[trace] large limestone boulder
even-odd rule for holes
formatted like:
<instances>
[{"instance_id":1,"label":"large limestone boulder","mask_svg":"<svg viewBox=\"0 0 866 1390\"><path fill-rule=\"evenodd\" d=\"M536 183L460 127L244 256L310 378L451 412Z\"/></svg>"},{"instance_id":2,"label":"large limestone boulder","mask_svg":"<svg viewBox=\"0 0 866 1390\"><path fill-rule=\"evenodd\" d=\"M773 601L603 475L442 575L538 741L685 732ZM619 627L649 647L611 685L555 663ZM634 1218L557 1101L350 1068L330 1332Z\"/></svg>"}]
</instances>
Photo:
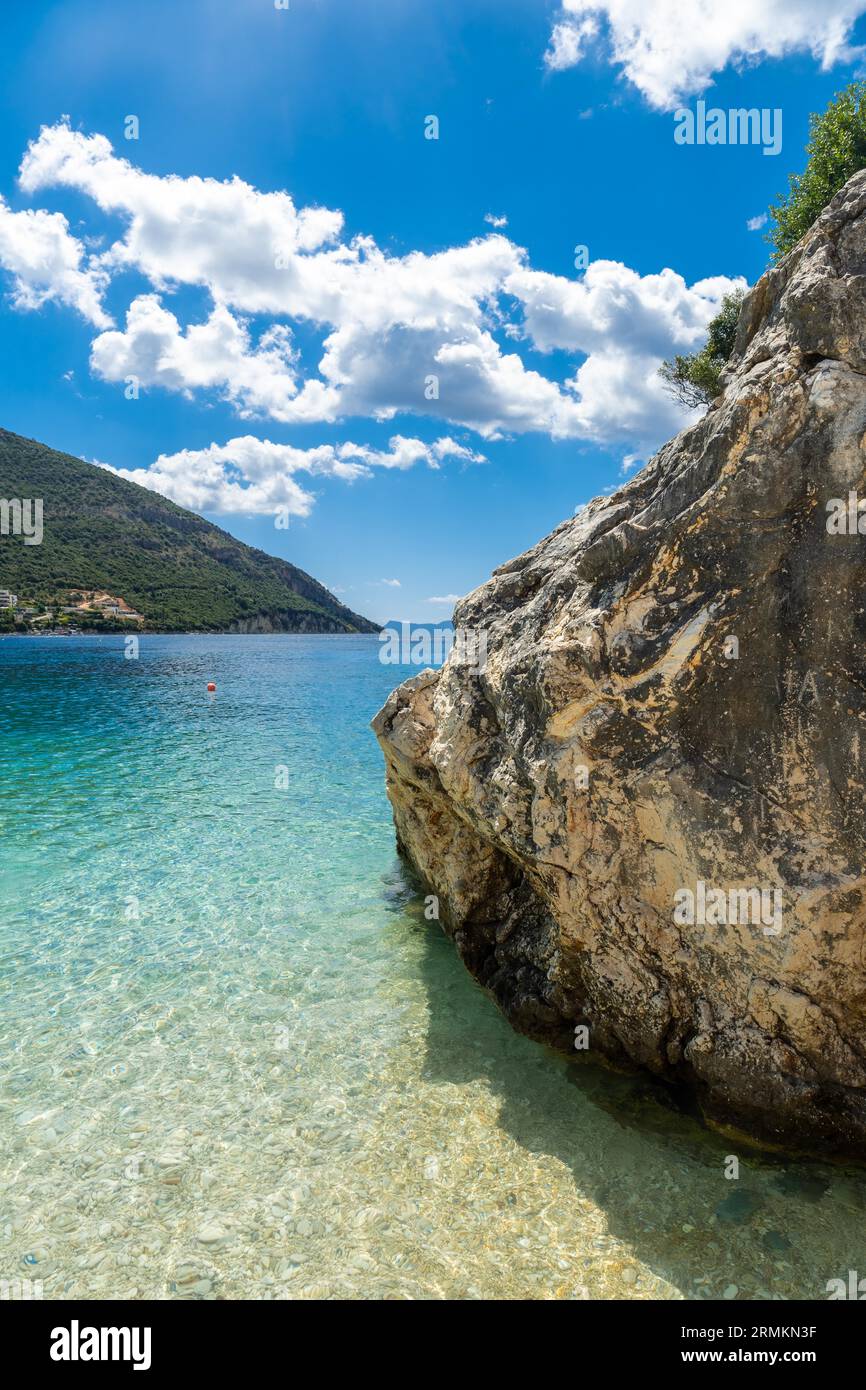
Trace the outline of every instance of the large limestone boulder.
<instances>
[{"instance_id":1,"label":"large limestone boulder","mask_svg":"<svg viewBox=\"0 0 866 1390\"><path fill-rule=\"evenodd\" d=\"M440 900L442 918L463 959L518 1029L571 1052L575 1041L619 1064L636 1064L691 1088L709 1117L785 1147L852 1153L866 1152L866 798L866 536L857 532L857 503L866 491L866 171L854 177L786 260L764 276L746 298L722 398L615 495L595 501L457 605L454 624L486 639L486 662L470 649L399 687L376 718L400 847Z\"/></svg>"}]
</instances>

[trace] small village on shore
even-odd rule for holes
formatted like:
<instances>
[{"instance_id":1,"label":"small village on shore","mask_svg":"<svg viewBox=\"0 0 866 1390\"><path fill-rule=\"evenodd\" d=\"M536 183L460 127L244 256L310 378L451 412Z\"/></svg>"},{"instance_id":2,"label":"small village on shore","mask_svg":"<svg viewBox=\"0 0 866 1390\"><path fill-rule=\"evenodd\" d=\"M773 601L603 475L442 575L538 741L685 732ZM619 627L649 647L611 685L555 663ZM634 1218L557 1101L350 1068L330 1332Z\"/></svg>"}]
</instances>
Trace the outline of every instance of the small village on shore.
<instances>
[{"instance_id":1,"label":"small village on shore","mask_svg":"<svg viewBox=\"0 0 866 1390\"><path fill-rule=\"evenodd\" d=\"M69 635L84 631L115 631L127 628L138 629L146 619L121 597L97 590L70 589L52 599L37 599L18 595L8 588L0 587L0 634Z\"/></svg>"}]
</instances>

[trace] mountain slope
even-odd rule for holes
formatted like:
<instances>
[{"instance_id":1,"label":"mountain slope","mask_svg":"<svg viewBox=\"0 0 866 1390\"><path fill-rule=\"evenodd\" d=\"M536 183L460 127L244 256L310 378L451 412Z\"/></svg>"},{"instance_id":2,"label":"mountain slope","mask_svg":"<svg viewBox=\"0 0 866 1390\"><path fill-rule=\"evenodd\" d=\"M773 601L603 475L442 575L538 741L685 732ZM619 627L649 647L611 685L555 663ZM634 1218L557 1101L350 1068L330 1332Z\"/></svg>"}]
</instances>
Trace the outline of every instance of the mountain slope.
<instances>
[{"instance_id":1,"label":"mountain slope","mask_svg":"<svg viewBox=\"0 0 866 1390\"><path fill-rule=\"evenodd\" d=\"M210 523L156 493L122 479L101 468L5 430L0 430L0 498L43 498L44 536L41 545L25 545L20 536L0 536L0 586L29 599L56 600L72 589L100 589L119 596L145 616L146 626L163 630L351 632L377 632L378 626L348 609L313 578L287 562L246 545Z\"/></svg>"}]
</instances>

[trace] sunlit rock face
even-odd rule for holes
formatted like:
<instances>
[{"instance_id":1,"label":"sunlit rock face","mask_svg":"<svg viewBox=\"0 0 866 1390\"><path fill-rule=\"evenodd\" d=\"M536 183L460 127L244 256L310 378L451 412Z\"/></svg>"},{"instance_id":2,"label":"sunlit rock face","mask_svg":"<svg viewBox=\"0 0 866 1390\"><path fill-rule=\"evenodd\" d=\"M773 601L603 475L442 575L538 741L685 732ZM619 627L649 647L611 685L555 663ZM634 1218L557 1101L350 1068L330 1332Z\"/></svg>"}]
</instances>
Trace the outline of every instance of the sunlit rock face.
<instances>
[{"instance_id":1,"label":"sunlit rock face","mask_svg":"<svg viewBox=\"0 0 866 1390\"><path fill-rule=\"evenodd\" d=\"M438 674L427 670L395 691L376 719L400 847L439 899L442 920L466 964L518 1029L566 1050L586 1042L590 1054L642 1067L691 1089L708 1117L787 1148L866 1153L866 944L864 903L866 722L866 533L866 365L866 171L852 179L793 252L760 280L745 301L722 395L702 420L665 446L642 472L613 496L600 497L458 604L454 623L486 639L486 661L451 658Z\"/></svg>"}]
</instances>

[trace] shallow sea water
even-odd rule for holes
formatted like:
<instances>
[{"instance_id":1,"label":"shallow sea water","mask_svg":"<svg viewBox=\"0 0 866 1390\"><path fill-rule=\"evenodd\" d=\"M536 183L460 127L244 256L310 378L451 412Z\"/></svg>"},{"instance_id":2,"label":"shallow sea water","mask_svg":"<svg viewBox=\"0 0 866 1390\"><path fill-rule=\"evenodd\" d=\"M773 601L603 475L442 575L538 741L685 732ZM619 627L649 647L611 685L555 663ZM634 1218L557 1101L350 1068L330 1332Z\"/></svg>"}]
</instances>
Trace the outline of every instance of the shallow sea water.
<instances>
[{"instance_id":1,"label":"shallow sea water","mask_svg":"<svg viewBox=\"0 0 866 1390\"><path fill-rule=\"evenodd\" d=\"M854 1169L763 1160L740 1150L740 1178L724 1178L730 1143L662 1103L649 1083L570 1063L515 1035L461 965L397 863L379 751L367 722L405 671L380 664L376 637L144 637L139 660L124 660L121 637L0 639L0 1281L40 1280L45 1298L445 1298L826 1299L826 1281L866 1269L866 1179Z\"/></svg>"}]
</instances>

